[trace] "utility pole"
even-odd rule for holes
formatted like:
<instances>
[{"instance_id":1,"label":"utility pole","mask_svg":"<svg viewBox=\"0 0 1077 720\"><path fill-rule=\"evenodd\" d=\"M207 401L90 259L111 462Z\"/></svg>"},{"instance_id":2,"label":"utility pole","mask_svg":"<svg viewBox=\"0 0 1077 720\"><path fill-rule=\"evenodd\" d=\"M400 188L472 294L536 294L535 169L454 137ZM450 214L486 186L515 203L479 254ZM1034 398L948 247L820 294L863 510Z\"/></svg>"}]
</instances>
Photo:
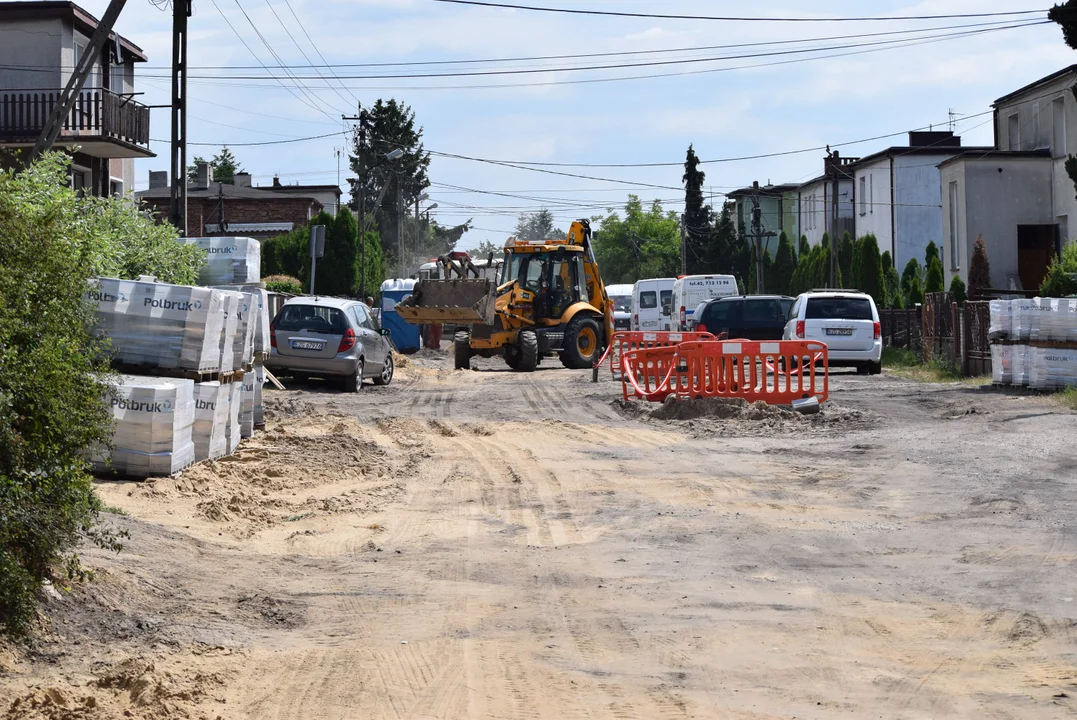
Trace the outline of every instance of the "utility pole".
<instances>
[{"instance_id":1,"label":"utility pole","mask_svg":"<svg viewBox=\"0 0 1077 720\"><path fill-rule=\"evenodd\" d=\"M181 236L187 236L187 73L188 66L187 57L188 19L192 14L192 0L173 0L173 56L171 122L171 171L170 218L172 223L178 230Z\"/></svg>"},{"instance_id":2,"label":"utility pole","mask_svg":"<svg viewBox=\"0 0 1077 720\"><path fill-rule=\"evenodd\" d=\"M752 233L754 238L753 247L756 280L755 289L756 294L764 293L764 281L762 245L762 213L759 200L759 181L753 181L752 208Z\"/></svg>"},{"instance_id":3,"label":"utility pole","mask_svg":"<svg viewBox=\"0 0 1077 720\"><path fill-rule=\"evenodd\" d=\"M85 51L76 65L63 91L53 107L27 160L28 166L44 152L50 149L57 139L66 119L71 112L91 71L98 61L103 47L121 11L126 4L126 0L112 0L93 33Z\"/></svg>"},{"instance_id":4,"label":"utility pole","mask_svg":"<svg viewBox=\"0 0 1077 720\"><path fill-rule=\"evenodd\" d=\"M681 275L687 275L687 264L686 260L687 238L684 213L680 217L681 254Z\"/></svg>"},{"instance_id":5,"label":"utility pole","mask_svg":"<svg viewBox=\"0 0 1077 720\"><path fill-rule=\"evenodd\" d=\"M405 250L404 227L405 216L402 192L402 184L400 174L396 174L396 204L397 226L397 238L400 267L400 277L404 276L407 265L405 258Z\"/></svg>"},{"instance_id":6,"label":"utility pole","mask_svg":"<svg viewBox=\"0 0 1077 720\"><path fill-rule=\"evenodd\" d=\"M367 182L365 167L365 153L367 113L359 104L359 116L341 116L344 121L358 122L358 128L356 132L359 182L357 241L360 252L360 283L359 296L365 303L366 293L365 236L365 194Z\"/></svg>"},{"instance_id":7,"label":"utility pole","mask_svg":"<svg viewBox=\"0 0 1077 720\"><path fill-rule=\"evenodd\" d=\"M839 276L839 261L840 243L837 233L839 213L838 197L840 189L840 154L836 150L831 152L828 165L833 177L832 184L830 242L830 288L840 288Z\"/></svg>"}]
</instances>

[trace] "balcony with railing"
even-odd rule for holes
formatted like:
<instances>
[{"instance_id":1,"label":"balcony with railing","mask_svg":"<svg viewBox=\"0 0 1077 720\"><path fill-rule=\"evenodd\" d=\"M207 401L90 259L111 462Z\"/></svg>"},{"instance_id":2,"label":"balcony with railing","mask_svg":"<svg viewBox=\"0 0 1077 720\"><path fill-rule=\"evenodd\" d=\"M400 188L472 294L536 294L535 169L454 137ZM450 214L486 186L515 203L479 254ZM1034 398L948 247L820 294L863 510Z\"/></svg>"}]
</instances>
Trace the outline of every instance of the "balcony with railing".
<instances>
[{"instance_id":1,"label":"balcony with railing","mask_svg":"<svg viewBox=\"0 0 1077 720\"><path fill-rule=\"evenodd\" d=\"M84 89L79 95L73 108L64 119L56 145L68 147L78 145L82 152L95 157L110 158L152 157L149 147L150 108L125 96L102 89ZM55 89L33 90L0 90L0 146L32 146L41 132L62 93Z\"/></svg>"}]
</instances>

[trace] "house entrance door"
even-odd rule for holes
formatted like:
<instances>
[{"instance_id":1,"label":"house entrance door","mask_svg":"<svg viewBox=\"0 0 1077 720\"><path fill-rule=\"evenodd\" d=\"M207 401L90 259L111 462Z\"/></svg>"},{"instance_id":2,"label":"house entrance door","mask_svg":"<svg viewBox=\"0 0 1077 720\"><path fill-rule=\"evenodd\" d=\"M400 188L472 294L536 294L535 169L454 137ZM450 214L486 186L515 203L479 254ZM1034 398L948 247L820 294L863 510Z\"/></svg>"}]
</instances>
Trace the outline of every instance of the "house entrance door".
<instances>
[{"instance_id":1,"label":"house entrance door","mask_svg":"<svg viewBox=\"0 0 1077 720\"><path fill-rule=\"evenodd\" d=\"M1024 290L1037 290L1046 274L1051 260L1059 252L1058 243L1058 225L1018 225L1018 273Z\"/></svg>"}]
</instances>

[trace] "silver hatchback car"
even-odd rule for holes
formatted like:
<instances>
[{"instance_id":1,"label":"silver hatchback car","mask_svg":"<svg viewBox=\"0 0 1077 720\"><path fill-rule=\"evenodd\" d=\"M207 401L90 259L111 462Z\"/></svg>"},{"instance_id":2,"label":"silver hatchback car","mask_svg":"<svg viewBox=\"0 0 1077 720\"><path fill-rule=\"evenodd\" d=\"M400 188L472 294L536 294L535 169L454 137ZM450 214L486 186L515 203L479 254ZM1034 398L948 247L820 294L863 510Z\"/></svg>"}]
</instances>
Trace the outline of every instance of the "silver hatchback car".
<instances>
[{"instance_id":1,"label":"silver hatchback car","mask_svg":"<svg viewBox=\"0 0 1077 720\"><path fill-rule=\"evenodd\" d=\"M313 297L301 297L288 300L271 323L271 354L265 366L279 374L290 375L300 380L311 376L342 379L346 392L358 392L364 379L372 379L375 385L388 385L393 379L394 363L387 331L380 328L377 320L364 303L348 299Z\"/></svg>"}]
</instances>

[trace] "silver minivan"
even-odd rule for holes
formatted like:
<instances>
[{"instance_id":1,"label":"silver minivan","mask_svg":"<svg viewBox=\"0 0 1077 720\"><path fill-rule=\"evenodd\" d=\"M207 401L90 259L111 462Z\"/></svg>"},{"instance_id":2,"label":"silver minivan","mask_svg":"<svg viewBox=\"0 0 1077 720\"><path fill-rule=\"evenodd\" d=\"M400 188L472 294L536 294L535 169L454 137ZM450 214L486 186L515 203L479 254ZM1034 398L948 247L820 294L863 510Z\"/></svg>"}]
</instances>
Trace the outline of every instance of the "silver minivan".
<instances>
[{"instance_id":1,"label":"silver minivan","mask_svg":"<svg viewBox=\"0 0 1077 720\"><path fill-rule=\"evenodd\" d=\"M365 304L354 300L319 297L298 297L287 301L271 323L271 355L265 365L274 372L302 380L310 376L342 379L346 392L358 392L364 379L372 379L375 385L387 385L392 381L394 370L392 350L387 335Z\"/></svg>"}]
</instances>

